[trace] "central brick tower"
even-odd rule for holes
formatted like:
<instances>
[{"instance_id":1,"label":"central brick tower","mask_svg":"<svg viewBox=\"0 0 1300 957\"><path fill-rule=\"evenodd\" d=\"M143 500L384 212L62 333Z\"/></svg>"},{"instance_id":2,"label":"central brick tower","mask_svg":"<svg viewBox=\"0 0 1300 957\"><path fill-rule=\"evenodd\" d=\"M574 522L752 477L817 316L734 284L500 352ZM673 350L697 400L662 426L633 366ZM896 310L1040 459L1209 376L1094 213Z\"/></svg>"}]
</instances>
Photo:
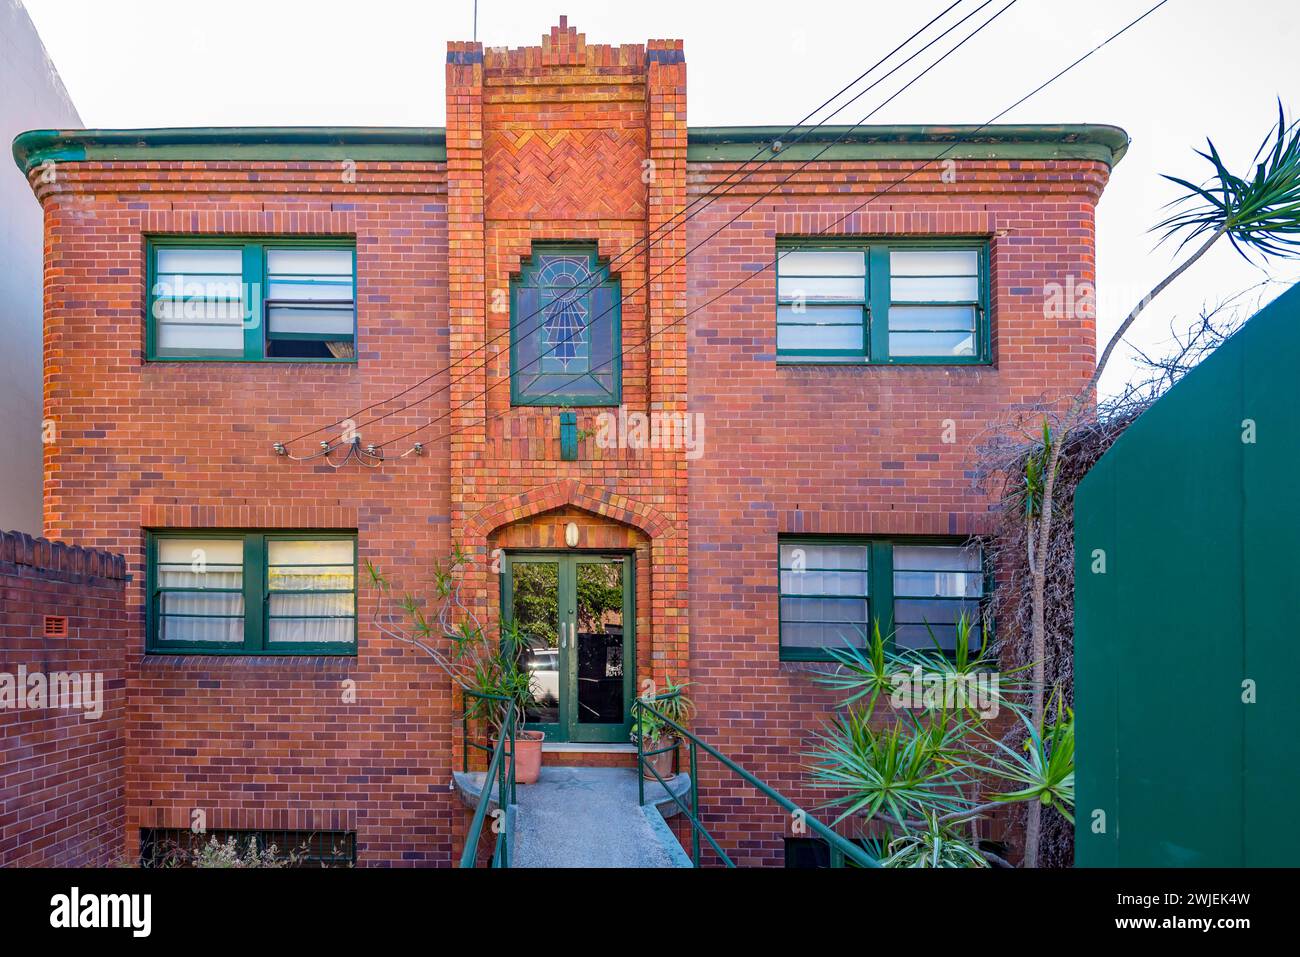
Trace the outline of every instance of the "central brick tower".
<instances>
[{"instance_id":1,"label":"central brick tower","mask_svg":"<svg viewBox=\"0 0 1300 957\"><path fill-rule=\"evenodd\" d=\"M613 447L599 440L601 416L619 415L618 405L512 404L512 320L512 286L541 244L586 244L621 287L621 324L613 350L621 353L621 402L625 415L685 413L687 396L685 337L685 232L678 217L685 207L687 138L684 58L681 40L617 46L591 44L563 18L536 47L484 49L479 43L451 43L447 59L447 169L451 374L449 433L452 540L473 557L464 592L483 621L495 624L500 608L500 550L616 550L635 556L636 685L686 677L688 654L687 575L687 460L684 448ZM562 451L561 418L576 414L577 453ZM578 527L578 541L564 539L570 523Z\"/></svg>"}]
</instances>

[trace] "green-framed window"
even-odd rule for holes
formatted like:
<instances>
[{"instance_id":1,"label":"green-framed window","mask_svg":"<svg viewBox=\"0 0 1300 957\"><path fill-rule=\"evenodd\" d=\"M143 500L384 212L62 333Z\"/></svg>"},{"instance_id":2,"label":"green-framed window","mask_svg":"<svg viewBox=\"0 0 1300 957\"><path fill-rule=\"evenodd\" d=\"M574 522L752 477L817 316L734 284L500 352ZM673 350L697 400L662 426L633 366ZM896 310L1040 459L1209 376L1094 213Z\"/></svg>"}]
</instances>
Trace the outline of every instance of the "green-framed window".
<instances>
[{"instance_id":1,"label":"green-framed window","mask_svg":"<svg viewBox=\"0 0 1300 957\"><path fill-rule=\"evenodd\" d=\"M350 239L262 238L254 240L207 237L153 237L147 241L147 359L156 360L350 362L356 359L356 242Z\"/></svg>"},{"instance_id":2,"label":"green-framed window","mask_svg":"<svg viewBox=\"0 0 1300 957\"><path fill-rule=\"evenodd\" d=\"M608 265L600 261L595 244L537 244L511 285L511 396L513 405L558 406L613 406L621 402L621 294L619 280L610 277Z\"/></svg>"},{"instance_id":3,"label":"green-framed window","mask_svg":"<svg viewBox=\"0 0 1300 957\"><path fill-rule=\"evenodd\" d=\"M147 650L154 653L251 654L356 654L356 535L352 533L219 531L150 531L147 542L148 634Z\"/></svg>"},{"instance_id":4,"label":"green-framed window","mask_svg":"<svg viewBox=\"0 0 1300 957\"><path fill-rule=\"evenodd\" d=\"M777 262L777 359L786 363L981 364L990 362L988 242L974 239L893 239L815 244L785 240L779 244Z\"/></svg>"},{"instance_id":5,"label":"green-framed window","mask_svg":"<svg viewBox=\"0 0 1300 957\"><path fill-rule=\"evenodd\" d=\"M781 536L779 540L780 656L783 660L832 660L827 649L864 646L874 621L879 620L881 632L898 647L933 651L936 642L945 653L955 651L957 618L964 612L972 622L971 650L983 646L982 606L989 586L980 543L955 539L923 538L880 539L876 538Z\"/></svg>"}]
</instances>

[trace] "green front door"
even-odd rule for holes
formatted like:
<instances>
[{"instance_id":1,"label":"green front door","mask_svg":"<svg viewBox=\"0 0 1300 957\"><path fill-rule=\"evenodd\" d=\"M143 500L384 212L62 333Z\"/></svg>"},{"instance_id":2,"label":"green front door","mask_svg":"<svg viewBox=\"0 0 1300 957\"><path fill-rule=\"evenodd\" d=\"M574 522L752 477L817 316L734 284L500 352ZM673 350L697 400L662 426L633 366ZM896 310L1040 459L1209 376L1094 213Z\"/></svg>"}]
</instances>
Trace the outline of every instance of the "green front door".
<instances>
[{"instance_id":1,"label":"green front door","mask_svg":"<svg viewBox=\"0 0 1300 957\"><path fill-rule=\"evenodd\" d=\"M572 553L507 554L503 590L503 615L518 624L525 643L523 662L533 675L534 704L527 712L528 727L545 732L548 742L627 742L635 673L633 560L631 556Z\"/></svg>"}]
</instances>

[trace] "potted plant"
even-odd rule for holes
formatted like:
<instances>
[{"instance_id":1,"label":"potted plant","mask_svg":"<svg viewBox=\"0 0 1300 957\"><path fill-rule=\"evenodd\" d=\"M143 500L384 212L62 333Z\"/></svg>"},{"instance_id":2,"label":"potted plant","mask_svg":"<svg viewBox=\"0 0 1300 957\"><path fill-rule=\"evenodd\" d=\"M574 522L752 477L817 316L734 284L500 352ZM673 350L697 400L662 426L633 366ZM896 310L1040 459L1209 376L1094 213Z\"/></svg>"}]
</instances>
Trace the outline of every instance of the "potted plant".
<instances>
[{"instance_id":1,"label":"potted plant","mask_svg":"<svg viewBox=\"0 0 1300 957\"><path fill-rule=\"evenodd\" d=\"M684 727L693 709L693 703L682 691L690 682L677 684L668 678L664 695L643 699L652 711L645 708L636 708L631 731L632 742L641 741L643 760L642 776L649 780L667 780L675 774L673 764L680 736L674 727L661 719L660 715L677 725Z\"/></svg>"},{"instance_id":2,"label":"potted plant","mask_svg":"<svg viewBox=\"0 0 1300 957\"><path fill-rule=\"evenodd\" d=\"M397 602L379 602L374 621L381 633L425 652L441 670L448 674L463 692L465 716L486 726L493 749L500 738L508 707L515 705L515 778L518 784L536 783L540 775L544 733L525 729L527 710L533 703L532 674L520 664L518 651L522 646L521 635L513 622L501 626L498 641L490 640L474 614L460 600L460 581L456 573L469 559L457 546L447 563L434 563L434 580L438 609L435 619L430 622L417 599L407 593ZM371 563L367 562L370 579L384 597L391 597L391 584ZM440 637L450 644L445 649L434 644ZM507 744L504 754L508 760L511 747ZM393 605L403 613L400 619Z\"/></svg>"},{"instance_id":3,"label":"potted plant","mask_svg":"<svg viewBox=\"0 0 1300 957\"><path fill-rule=\"evenodd\" d=\"M508 705L514 704L516 717L514 740L516 782L522 784L531 784L539 781L545 733L525 729L527 708L533 703L532 674L520 665L517 649L521 646L521 637L515 624L511 622L501 627L501 640L497 651L475 665L470 683L471 694L466 696L466 710L469 718L483 720L490 730L489 741L494 750L502 731L502 725ZM511 747L508 741L504 753L505 759L510 759Z\"/></svg>"}]
</instances>

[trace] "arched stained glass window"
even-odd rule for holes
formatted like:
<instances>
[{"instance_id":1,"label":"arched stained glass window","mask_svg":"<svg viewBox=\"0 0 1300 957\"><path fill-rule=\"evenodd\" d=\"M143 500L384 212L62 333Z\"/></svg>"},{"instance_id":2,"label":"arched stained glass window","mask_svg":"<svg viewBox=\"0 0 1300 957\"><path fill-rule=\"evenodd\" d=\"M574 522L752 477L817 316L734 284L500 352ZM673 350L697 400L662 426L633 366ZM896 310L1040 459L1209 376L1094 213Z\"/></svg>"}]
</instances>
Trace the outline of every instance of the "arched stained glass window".
<instances>
[{"instance_id":1,"label":"arched stained glass window","mask_svg":"<svg viewBox=\"0 0 1300 957\"><path fill-rule=\"evenodd\" d=\"M608 268L600 263L594 246L564 245L534 246L532 258L524 263L519 277L512 282L511 311L511 354L512 404L521 405L592 406L619 404L621 393L621 299L618 281L610 278Z\"/></svg>"}]
</instances>

